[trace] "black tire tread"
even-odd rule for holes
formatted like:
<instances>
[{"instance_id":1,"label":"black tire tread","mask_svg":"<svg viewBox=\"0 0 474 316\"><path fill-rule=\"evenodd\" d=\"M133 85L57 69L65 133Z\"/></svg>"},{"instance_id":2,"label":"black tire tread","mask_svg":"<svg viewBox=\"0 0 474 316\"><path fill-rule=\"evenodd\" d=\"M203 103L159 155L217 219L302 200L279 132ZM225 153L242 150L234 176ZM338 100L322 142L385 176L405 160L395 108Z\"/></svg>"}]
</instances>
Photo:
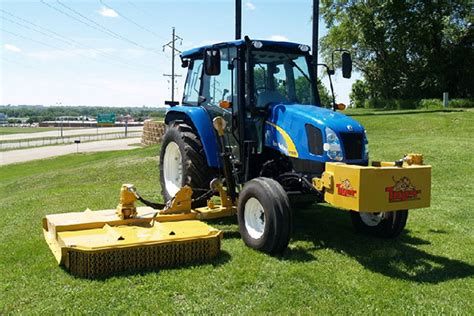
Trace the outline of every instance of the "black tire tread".
<instances>
[{"instance_id":1,"label":"black tire tread","mask_svg":"<svg viewBox=\"0 0 474 316\"><path fill-rule=\"evenodd\" d=\"M287 248L292 232L292 215L289 200L287 194L278 182L269 178L259 177L248 182L241 193L242 203L246 202L248 191L260 191L264 199L273 203L272 218L266 224L266 235L262 236L265 239L257 246L246 240L247 236L243 216L243 204L239 204L239 226L245 243L253 248L272 255L278 254L282 252Z\"/></svg>"},{"instance_id":2,"label":"black tire tread","mask_svg":"<svg viewBox=\"0 0 474 316\"><path fill-rule=\"evenodd\" d=\"M204 193L201 191L209 189L209 184L213 177L213 170L208 166L206 157L202 143L199 137L193 128L184 122L171 122L167 129L175 129L178 133L181 139L184 153L183 172L184 181L183 185L188 185L194 189L193 198L195 198ZM162 189L162 195L166 202L167 201L172 198L165 189L163 176L161 174L160 178ZM163 155L164 148L162 148L162 153L159 158L163 158L164 154ZM160 159L160 172L163 172Z\"/></svg>"},{"instance_id":3,"label":"black tire tread","mask_svg":"<svg viewBox=\"0 0 474 316\"><path fill-rule=\"evenodd\" d=\"M375 226L368 226L362 221L358 212L352 211L350 213L351 219L353 226L357 232L381 238L387 238L385 239L395 238L401 234L405 227L407 222L408 214L408 210L400 210L398 211L389 212L389 217L382 221L379 225Z\"/></svg>"}]
</instances>

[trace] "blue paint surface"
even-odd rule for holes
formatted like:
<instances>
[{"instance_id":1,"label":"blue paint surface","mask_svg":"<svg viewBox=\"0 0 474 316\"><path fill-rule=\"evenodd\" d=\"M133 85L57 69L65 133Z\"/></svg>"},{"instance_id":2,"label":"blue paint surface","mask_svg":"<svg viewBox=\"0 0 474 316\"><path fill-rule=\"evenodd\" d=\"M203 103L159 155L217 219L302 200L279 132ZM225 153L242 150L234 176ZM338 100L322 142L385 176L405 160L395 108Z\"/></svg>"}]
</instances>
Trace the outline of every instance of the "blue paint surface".
<instances>
[{"instance_id":1,"label":"blue paint surface","mask_svg":"<svg viewBox=\"0 0 474 316\"><path fill-rule=\"evenodd\" d=\"M343 132L364 133L364 127L357 121L343 114L327 109L311 105L289 104L276 104L269 107L270 114L267 121L272 123L282 128L290 137L293 141L298 152L298 158L322 162L327 162L331 161L326 154L320 155L313 154L309 151L305 125L309 124L318 128L322 131L323 139L323 143L326 142L325 128L329 127L341 138L339 134ZM267 123L264 128L264 145L277 150L288 156L286 149L286 144L282 136L274 127ZM359 160L342 161L354 164L366 164L367 160L363 159ZM344 156L344 146L342 146Z\"/></svg>"}]
</instances>

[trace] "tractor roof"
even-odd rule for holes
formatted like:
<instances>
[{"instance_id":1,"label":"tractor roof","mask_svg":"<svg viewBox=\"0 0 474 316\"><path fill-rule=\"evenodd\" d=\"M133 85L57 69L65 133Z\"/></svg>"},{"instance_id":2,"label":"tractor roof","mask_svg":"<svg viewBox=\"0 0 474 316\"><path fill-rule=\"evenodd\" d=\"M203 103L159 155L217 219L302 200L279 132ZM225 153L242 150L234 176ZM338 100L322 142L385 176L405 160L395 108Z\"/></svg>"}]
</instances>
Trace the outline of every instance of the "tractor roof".
<instances>
[{"instance_id":1,"label":"tractor roof","mask_svg":"<svg viewBox=\"0 0 474 316\"><path fill-rule=\"evenodd\" d=\"M274 41L264 40L252 40L252 42L260 41L263 45L261 49L264 50L283 51L289 53L307 53L307 52L300 50L301 44L297 43L289 42ZM192 58L201 57L203 54L205 49L214 48L219 48L229 46L234 46L236 47L245 46L245 40L236 40L234 41L224 42L195 48L185 51L181 54L181 58Z\"/></svg>"}]
</instances>

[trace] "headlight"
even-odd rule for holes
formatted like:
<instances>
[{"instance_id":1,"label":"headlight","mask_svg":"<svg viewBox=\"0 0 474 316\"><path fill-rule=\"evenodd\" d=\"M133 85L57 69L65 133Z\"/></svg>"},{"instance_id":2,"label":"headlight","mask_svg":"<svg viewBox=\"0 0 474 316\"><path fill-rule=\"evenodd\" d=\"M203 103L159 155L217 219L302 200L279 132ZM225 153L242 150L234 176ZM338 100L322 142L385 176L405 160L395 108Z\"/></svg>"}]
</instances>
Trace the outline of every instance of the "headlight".
<instances>
[{"instance_id":1,"label":"headlight","mask_svg":"<svg viewBox=\"0 0 474 316\"><path fill-rule=\"evenodd\" d=\"M364 129L364 139L363 137L364 145L364 159L368 160L369 158L369 146L366 132Z\"/></svg>"},{"instance_id":2,"label":"headlight","mask_svg":"<svg viewBox=\"0 0 474 316\"><path fill-rule=\"evenodd\" d=\"M326 135L326 144L325 142L323 148L326 152L328 157L332 160L341 161L343 160L343 156L341 148L341 144L339 139L336 133L331 129L327 127L326 127L325 131Z\"/></svg>"}]
</instances>

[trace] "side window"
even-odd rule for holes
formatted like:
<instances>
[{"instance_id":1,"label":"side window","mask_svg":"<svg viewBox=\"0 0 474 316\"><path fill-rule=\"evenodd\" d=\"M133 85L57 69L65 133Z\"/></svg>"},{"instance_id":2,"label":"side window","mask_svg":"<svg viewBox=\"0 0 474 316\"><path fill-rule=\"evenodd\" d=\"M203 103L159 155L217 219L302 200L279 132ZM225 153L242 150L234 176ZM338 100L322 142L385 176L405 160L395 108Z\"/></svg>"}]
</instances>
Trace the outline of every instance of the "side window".
<instances>
[{"instance_id":1,"label":"side window","mask_svg":"<svg viewBox=\"0 0 474 316\"><path fill-rule=\"evenodd\" d=\"M183 98L183 104L192 104L196 105L198 103L199 95L199 91L201 83L201 78L203 63L203 59L196 59L190 63L187 76L185 87L185 92Z\"/></svg>"},{"instance_id":2,"label":"side window","mask_svg":"<svg viewBox=\"0 0 474 316\"><path fill-rule=\"evenodd\" d=\"M236 77L237 71L235 67L233 71L229 69L229 62L233 62L234 66L237 64L235 60L236 54L236 48L223 48L221 51L221 73L216 76L210 76L204 75L203 92L203 96L204 100L203 105L219 107L221 101L237 102L237 86ZM231 84L233 79L233 85Z\"/></svg>"},{"instance_id":3,"label":"side window","mask_svg":"<svg viewBox=\"0 0 474 316\"><path fill-rule=\"evenodd\" d=\"M273 78L275 86L275 90L277 91L283 96L287 99L289 99L288 93L287 80L288 75L287 77L286 69L284 65L285 64L277 64L274 69Z\"/></svg>"}]
</instances>

